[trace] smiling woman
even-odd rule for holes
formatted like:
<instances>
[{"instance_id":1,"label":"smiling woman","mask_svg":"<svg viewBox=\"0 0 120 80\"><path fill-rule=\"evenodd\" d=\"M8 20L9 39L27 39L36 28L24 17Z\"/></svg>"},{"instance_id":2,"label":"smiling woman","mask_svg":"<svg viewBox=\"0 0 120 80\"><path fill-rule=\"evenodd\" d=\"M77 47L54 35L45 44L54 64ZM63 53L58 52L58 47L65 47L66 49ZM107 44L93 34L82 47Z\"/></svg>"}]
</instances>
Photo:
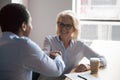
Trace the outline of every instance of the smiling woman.
<instances>
[{"instance_id":1,"label":"smiling woman","mask_svg":"<svg viewBox=\"0 0 120 80\"><path fill-rule=\"evenodd\" d=\"M57 35L61 35L60 34L61 33L63 32L64 34L66 29L66 32L67 34L69 29L69 36L65 36L70 38L71 37L75 39L78 39L79 35L78 37L79 33L79 30L80 32L79 27L79 21L75 13L74 13L70 10L65 10L61 12L57 15L57 21L56 19L57 25L56 24L57 32L56 30ZM64 29L59 28L61 24L62 22L62 26L64 24L65 26L65 23L67 27L68 27L70 28L65 28L65 31ZM58 24L59 22L59 26ZM61 36L61 37L62 37L63 36Z\"/></svg>"},{"instance_id":2,"label":"smiling woman","mask_svg":"<svg viewBox=\"0 0 120 80\"><path fill-rule=\"evenodd\" d=\"M40 76L39 80L64 80L65 77L64 74L69 73L75 66L80 67L78 68L82 70L78 70L75 72L90 70L87 68L90 68L85 65L86 64L79 65L79 62L85 57L89 60L91 59L89 58L95 57L100 59L100 66L105 67L106 65L106 61L105 57L99 54L94 51L89 47L82 42L82 41L78 39L79 35L78 36L79 32L79 21L75 13L71 10L65 10L63 11L59 13L58 13L56 22L57 22L56 26L57 30L56 29L57 34L56 35L52 35L46 36L44 42L43 46L43 50L48 54L46 55L50 55L49 53L56 51L58 51L62 52L62 57L65 63L66 67L63 73L58 77L48 77L40 75Z\"/></svg>"}]
</instances>

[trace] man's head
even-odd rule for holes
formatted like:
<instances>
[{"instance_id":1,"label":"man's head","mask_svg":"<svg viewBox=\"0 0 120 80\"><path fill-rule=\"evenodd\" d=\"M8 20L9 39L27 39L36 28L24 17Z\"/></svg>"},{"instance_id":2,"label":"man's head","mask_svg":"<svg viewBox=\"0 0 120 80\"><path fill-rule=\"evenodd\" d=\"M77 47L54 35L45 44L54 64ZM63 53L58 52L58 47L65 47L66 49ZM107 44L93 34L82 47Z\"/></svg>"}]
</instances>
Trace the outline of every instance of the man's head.
<instances>
[{"instance_id":1,"label":"man's head","mask_svg":"<svg viewBox=\"0 0 120 80\"><path fill-rule=\"evenodd\" d=\"M25 35L23 36L28 36L30 32L30 31L25 32L27 31L25 30L28 30L28 27L32 27L31 24L31 17L28 11L23 5L15 3L11 3L9 4L8 4L1 9L0 12L0 24L2 32L6 32L6 31L8 32L12 32L20 36Z\"/></svg>"}]
</instances>

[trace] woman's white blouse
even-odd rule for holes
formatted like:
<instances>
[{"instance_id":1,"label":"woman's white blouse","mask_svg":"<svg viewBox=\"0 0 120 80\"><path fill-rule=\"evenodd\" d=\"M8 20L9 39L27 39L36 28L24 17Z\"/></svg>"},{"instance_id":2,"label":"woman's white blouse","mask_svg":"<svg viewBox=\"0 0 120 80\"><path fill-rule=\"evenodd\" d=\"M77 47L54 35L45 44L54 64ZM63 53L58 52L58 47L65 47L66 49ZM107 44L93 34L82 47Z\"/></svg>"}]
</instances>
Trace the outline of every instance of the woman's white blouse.
<instances>
[{"instance_id":1,"label":"woman's white blouse","mask_svg":"<svg viewBox=\"0 0 120 80\"><path fill-rule=\"evenodd\" d=\"M69 73L73 67L79 63L83 58L84 57L88 58L89 60L91 57L95 57L100 58L100 66L105 66L106 64L106 58L105 60L104 56L100 55L99 54L95 52L90 48L82 42L80 41L71 40L69 47L66 49L63 44L63 43L59 38L58 36L52 36L50 35L46 37L45 38L43 46L43 50L47 53L49 53L49 51L51 51L58 50L62 52L62 56L65 63L66 67L63 74L65 73Z\"/></svg>"}]
</instances>

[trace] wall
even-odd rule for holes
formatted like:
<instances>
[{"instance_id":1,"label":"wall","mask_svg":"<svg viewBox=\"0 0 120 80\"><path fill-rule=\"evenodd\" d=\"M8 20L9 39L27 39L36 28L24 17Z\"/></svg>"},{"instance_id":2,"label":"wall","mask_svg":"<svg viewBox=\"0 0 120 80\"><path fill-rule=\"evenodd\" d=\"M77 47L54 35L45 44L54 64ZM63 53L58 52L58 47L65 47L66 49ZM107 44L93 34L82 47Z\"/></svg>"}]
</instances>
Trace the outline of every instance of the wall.
<instances>
[{"instance_id":1,"label":"wall","mask_svg":"<svg viewBox=\"0 0 120 80\"><path fill-rule=\"evenodd\" d=\"M72 0L29 0L28 4L28 8L31 14L32 18L33 29L30 35L30 36L32 39L34 41L42 47L43 41L45 36L51 34L49 35L55 34L56 28L55 29L56 21L56 15L61 11L67 9L72 9Z\"/></svg>"},{"instance_id":2,"label":"wall","mask_svg":"<svg viewBox=\"0 0 120 80\"><path fill-rule=\"evenodd\" d=\"M9 3L11 3L11 0L0 0L0 9L4 6ZM1 28L0 29L0 37L2 35Z\"/></svg>"},{"instance_id":3,"label":"wall","mask_svg":"<svg viewBox=\"0 0 120 80\"><path fill-rule=\"evenodd\" d=\"M12 2L10 1L12 0L0 0L0 9L5 5Z\"/></svg>"},{"instance_id":4,"label":"wall","mask_svg":"<svg viewBox=\"0 0 120 80\"><path fill-rule=\"evenodd\" d=\"M20 3L26 6L27 9L28 7L28 1L30 0L12 0L12 3Z\"/></svg>"},{"instance_id":5,"label":"wall","mask_svg":"<svg viewBox=\"0 0 120 80\"><path fill-rule=\"evenodd\" d=\"M20 3L24 5L28 8L28 0L0 0L0 9L5 5L9 3Z\"/></svg>"}]
</instances>

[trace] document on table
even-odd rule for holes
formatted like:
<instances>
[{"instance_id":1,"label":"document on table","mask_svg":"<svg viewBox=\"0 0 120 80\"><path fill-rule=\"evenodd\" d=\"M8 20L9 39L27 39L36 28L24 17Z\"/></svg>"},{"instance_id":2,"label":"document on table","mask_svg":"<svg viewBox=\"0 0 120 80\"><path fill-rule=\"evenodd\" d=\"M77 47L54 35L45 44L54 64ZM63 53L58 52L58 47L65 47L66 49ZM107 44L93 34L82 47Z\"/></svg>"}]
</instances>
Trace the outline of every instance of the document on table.
<instances>
[{"instance_id":1,"label":"document on table","mask_svg":"<svg viewBox=\"0 0 120 80\"><path fill-rule=\"evenodd\" d=\"M65 74L65 76L66 76L72 80L101 80L101 79L90 74L90 71L85 71L87 72L75 73Z\"/></svg>"}]
</instances>

